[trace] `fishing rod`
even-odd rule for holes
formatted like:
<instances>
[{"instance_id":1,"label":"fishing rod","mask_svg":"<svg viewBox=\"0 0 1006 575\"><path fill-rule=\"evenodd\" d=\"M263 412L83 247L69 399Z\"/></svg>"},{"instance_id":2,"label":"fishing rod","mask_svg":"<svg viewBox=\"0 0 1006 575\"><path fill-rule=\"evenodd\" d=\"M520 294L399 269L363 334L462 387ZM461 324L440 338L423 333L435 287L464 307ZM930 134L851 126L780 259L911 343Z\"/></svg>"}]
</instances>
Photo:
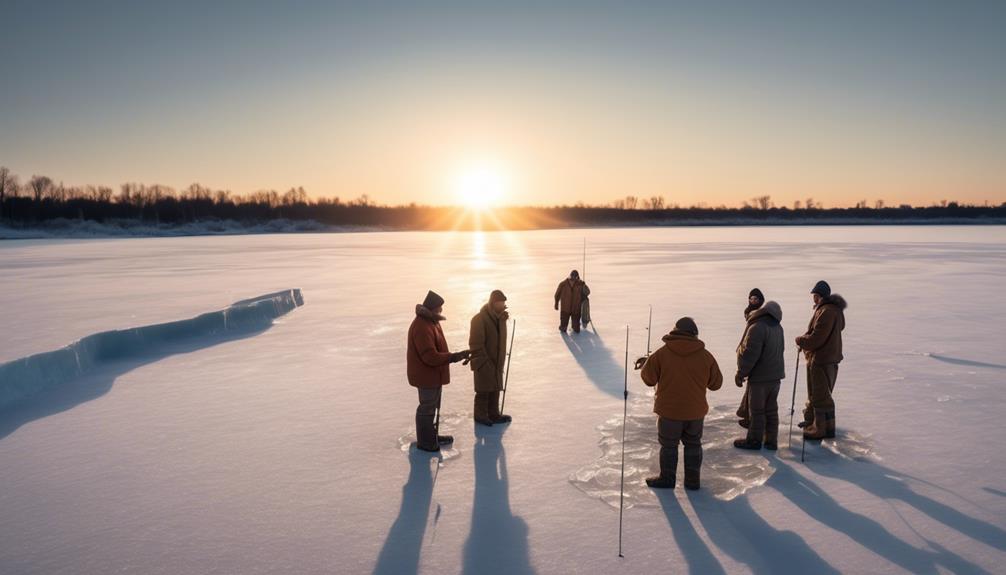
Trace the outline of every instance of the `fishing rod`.
<instances>
[{"instance_id":1,"label":"fishing rod","mask_svg":"<svg viewBox=\"0 0 1006 575\"><path fill-rule=\"evenodd\" d=\"M625 431L627 415L627 403L628 393L627 389L628 373L628 365L629 327L627 324L626 329L625 362L623 396L623 422L622 435L621 458L620 502L619 525L619 545L618 556L623 559L622 546L624 502L625 452Z\"/></svg>"},{"instance_id":2,"label":"fishing rod","mask_svg":"<svg viewBox=\"0 0 1006 575\"><path fill-rule=\"evenodd\" d=\"M635 371L641 369L651 354L651 345L652 311L652 303L649 306L649 316L647 328L647 348L646 355L637 359L634 366Z\"/></svg>"},{"instance_id":3,"label":"fishing rod","mask_svg":"<svg viewBox=\"0 0 1006 575\"><path fill-rule=\"evenodd\" d=\"M510 338L510 348L507 354L507 361L505 373L504 384L500 409L501 415L504 411L505 401L510 365L515 337L516 331L516 318L513 321L513 329Z\"/></svg>"}]
</instances>

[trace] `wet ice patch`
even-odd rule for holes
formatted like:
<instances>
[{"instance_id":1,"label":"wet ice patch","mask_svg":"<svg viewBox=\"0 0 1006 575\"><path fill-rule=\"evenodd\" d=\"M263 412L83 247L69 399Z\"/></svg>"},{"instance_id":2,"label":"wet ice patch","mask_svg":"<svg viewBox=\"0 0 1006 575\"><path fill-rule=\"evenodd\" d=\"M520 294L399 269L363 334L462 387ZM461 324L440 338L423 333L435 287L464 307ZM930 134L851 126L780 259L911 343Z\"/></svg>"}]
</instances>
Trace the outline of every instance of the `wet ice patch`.
<instances>
[{"instance_id":1,"label":"wet ice patch","mask_svg":"<svg viewBox=\"0 0 1006 575\"><path fill-rule=\"evenodd\" d=\"M729 408L719 407L710 411L705 420L703 435L702 489L719 499L730 500L766 482L774 472L771 462L775 455L770 451L744 452L733 447L733 440L742 436L745 431L736 424L736 417ZM654 491L645 485L645 478L659 473L659 443L657 438L656 415L650 412L652 402L641 400L631 403L625 426L625 507L657 507L659 503ZM618 415L606 421L597 428L601 436L599 444L603 453L597 460L576 470L568 477L571 483L589 496L597 498L614 507L618 508L621 477L622 416ZM683 454L679 452L677 479L679 488L683 488Z\"/></svg>"},{"instance_id":2,"label":"wet ice patch","mask_svg":"<svg viewBox=\"0 0 1006 575\"><path fill-rule=\"evenodd\" d=\"M870 462L878 462L882 460L876 451L872 436L860 434L853 431L840 431L835 439L826 439L821 441L822 447L846 459Z\"/></svg>"},{"instance_id":3,"label":"wet ice patch","mask_svg":"<svg viewBox=\"0 0 1006 575\"><path fill-rule=\"evenodd\" d=\"M465 423L472 421L472 413L445 413L441 415L439 435L456 435L455 430L461 427ZM398 445L400 450L407 453L411 449L415 449L416 441L416 431L414 425L403 435L398 438ZM441 466L445 462L456 458L460 455L460 451L454 447L454 443L449 445L441 445L440 453L441 457Z\"/></svg>"}]
</instances>

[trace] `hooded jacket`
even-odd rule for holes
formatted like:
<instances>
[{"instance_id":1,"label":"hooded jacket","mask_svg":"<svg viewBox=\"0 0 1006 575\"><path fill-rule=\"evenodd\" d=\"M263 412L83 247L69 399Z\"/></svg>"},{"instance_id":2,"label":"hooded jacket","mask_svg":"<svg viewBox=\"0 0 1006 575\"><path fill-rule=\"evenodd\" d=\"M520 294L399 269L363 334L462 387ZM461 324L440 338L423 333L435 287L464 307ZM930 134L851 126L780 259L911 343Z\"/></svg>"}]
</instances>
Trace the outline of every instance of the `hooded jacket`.
<instances>
[{"instance_id":1,"label":"hooded jacket","mask_svg":"<svg viewBox=\"0 0 1006 575\"><path fill-rule=\"evenodd\" d=\"M559 307L560 311L573 315L580 315L583 299L590 293L589 289L581 279L571 280L568 278L560 282L554 295L555 302Z\"/></svg>"},{"instance_id":2,"label":"hooded jacket","mask_svg":"<svg viewBox=\"0 0 1006 575\"><path fill-rule=\"evenodd\" d=\"M673 331L662 338L664 345L650 356L642 368L641 377L646 385L657 388L654 403L654 412L663 418L686 421L703 419L709 410L705 391L721 389L722 375L715 359L705 348L704 343L696 337L679 331Z\"/></svg>"},{"instance_id":3,"label":"hooded jacket","mask_svg":"<svg viewBox=\"0 0 1006 575\"><path fill-rule=\"evenodd\" d=\"M407 375L410 386L426 389L436 388L450 383L450 374L449 367L451 354L448 350L447 343L439 323L445 319L420 304L416 308L416 315L409 329L407 347Z\"/></svg>"},{"instance_id":4,"label":"hooded jacket","mask_svg":"<svg viewBox=\"0 0 1006 575\"><path fill-rule=\"evenodd\" d=\"M489 304L485 304L477 314L471 320L469 347L471 354L470 368L474 373L474 383L475 391L480 393L498 391L503 390L503 374L506 355L508 313L505 311L498 315L491 310Z\"/></svg>"},{"instance_id":5,"label":"hooded jacket","mask_svg":"<svg viewBox=\"0 0 1006 575\"><path fill-rule=\"evenodd\" d=\"M843 297L837 294L831 294L817 305L809 324L807 332L797 338L797 344L804 350L808 364L826 365L840 363L843 358L842 332L845 326L844 310L848 307Z\"/></svg>"},{"instance_id":6,"label":"hooded jacket","mask_svg":"<svg viewBox=\"0 0 1006 575\"><path fill-rule=\"evenodd\" d=\"M778 303L770 301L749 314L744 334L737 350L737 371L740 376L747 378L750 384L777 382L785 378L784 352L785 342L783 327L781 326L782 312Z\"/></svg>"}]
</instances>

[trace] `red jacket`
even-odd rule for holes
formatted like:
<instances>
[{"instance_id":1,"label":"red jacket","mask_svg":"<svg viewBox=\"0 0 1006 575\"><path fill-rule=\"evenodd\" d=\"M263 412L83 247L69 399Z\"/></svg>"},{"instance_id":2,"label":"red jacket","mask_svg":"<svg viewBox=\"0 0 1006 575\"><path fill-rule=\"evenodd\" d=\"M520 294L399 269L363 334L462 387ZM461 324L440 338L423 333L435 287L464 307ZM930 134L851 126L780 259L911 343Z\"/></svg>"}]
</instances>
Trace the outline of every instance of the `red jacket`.
<instances>
[{"instance_id":1,"label":"red jacket","mask_svg":"<svg viewBox=\"0 0 1006 575\"><path fill-rule=\"evenodd\" d=\"M421 305L417 305L415 318L409 328L407 347L407 375L409 384L415 387L427 389L440 387L450 382L450 355L445 337L439 323L444 318L433 313Z\"/></svg>"}]
</instances>

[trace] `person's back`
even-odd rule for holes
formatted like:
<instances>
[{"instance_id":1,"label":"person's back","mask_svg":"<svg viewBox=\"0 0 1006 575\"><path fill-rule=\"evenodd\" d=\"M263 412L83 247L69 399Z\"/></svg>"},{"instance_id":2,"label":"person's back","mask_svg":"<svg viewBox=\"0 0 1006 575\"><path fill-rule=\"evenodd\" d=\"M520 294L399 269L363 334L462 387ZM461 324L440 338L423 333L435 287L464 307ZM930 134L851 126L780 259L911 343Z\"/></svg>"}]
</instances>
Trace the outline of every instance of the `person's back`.
<instances>
[{"instance_id":1,"label":"person's back","mask_svg":"<svg viewBox=\"0 0 1006 575\"><path fill-rule=\"evenodd\" d=\"M722 376L715 358L706 350L703 342L698 339L698 328L691 318L683 317L675 325L675 329L663 338L664 345L648 358L642 368L641 377L646 385L657 387L653 410L658 416L658 439L661 445L660 456L660 475L645 479L648 486L656 488L671 488L675 487L679 441L684 445L685 488L699 489L702 457L701 439L705 414L709 411L705 392L719 389L722 384Z\"/></svg>"},{"instance_id":2,"label":"person's back","mask_svg":"<svg viewBox=\"0 0 1006 575\"><path fill-rule=\"evenodd\" d=\"M656 386L654 412L663 417L679 420L691 420L703 418L708 411L708 404L706 400L706 390L718 390L722 384L722 377L716 360L705 348L705 344L694 335L673 331L663 337L664 345L653 354L643 367L642 378L647 385Z\"/></svg>"}]
</instances>

